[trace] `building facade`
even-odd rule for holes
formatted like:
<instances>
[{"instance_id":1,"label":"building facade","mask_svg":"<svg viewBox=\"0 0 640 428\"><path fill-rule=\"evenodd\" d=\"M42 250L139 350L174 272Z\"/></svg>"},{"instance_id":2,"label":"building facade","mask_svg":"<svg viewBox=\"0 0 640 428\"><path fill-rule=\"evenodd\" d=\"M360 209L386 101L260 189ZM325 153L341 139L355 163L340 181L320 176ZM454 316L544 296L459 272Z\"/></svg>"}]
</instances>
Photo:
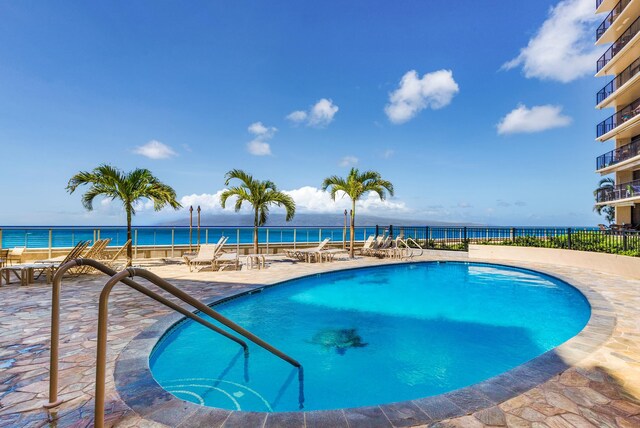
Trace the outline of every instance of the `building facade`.
<instances>
[{"instance_id":1,"label":"building facade","mask_svg":"<svg viewBox=\"0 0 640 428\"><path fill-rule=\"evenodd\" d=\"M596 45L611 45L596 62L596 77L606 77L608 82L596 95L596 109L612 109L616 112L598 124L596 130L597 141L614 143L612 150L597 157L596 162L596 171L603 176L613 174L616 183L611 187L599 190L596 195L596 204L600 206L615 206L615 223L622 225L640 226L640 0L596 0L596 13L606 16L596 31Z\"/></svg>"}]
</instances>

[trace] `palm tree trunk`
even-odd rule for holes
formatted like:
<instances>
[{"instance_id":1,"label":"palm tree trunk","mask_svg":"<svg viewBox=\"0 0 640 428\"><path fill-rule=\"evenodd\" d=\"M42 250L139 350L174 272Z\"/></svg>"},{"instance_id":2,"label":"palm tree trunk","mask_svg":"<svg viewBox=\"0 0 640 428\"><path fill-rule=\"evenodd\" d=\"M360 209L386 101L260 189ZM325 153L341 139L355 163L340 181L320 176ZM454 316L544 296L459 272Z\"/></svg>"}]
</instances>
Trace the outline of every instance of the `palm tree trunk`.
<instances>
[{"instance_id":1,"label":"palm tree trunk","mask_svg":"<svg viewBox=\"0 0 640 428\"><path fill-rule=\"evenodd\" d=\"M131 207L127 205L126 209L127 223L127 238L129 242L127 249L127 267L130 267L132 264L132 226L131 228L132 220Z\"/></svg>"},{"instance_id":2,"label":"palm tree trunk","mask_svg":"<svg viewBox=\"0 0 640 428\"><path fill-rule=\"evenodd\" d=\"M355 200L352 200L352 206L350 222L350 258L354 259L354 245L355 223Z\"/></svg>"},{"instance_id":3,"label":"palm tree trunk","mask_svg":"<svg viewBox=\"0 0 640 428\"><path fill-rule=\"evenodd\" d=\"M258 244L258 223L259 219L258 217L259 213L257 208L255 211L254 226L254 254L258 254L259 253Z\"/></svg>"}]
</instances>

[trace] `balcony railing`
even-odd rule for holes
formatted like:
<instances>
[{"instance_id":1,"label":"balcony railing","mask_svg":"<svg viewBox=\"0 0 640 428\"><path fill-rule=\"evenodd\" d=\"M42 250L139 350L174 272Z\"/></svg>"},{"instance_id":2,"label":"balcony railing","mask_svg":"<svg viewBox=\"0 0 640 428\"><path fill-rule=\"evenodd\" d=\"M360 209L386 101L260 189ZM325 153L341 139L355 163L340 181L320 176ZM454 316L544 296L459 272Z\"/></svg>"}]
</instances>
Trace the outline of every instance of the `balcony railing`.
<instances>
[{"instance_id":1,"label":"balcony railing","mask_svg":"<svg viewBox=\"0 0 640 428\"><path fill-rule=\"evenodd\" d=\"M640 180L635 180L633 181L615 185L611 188L600 189L596 193L596 202L599 203L610 202L618 200L630 198L636 196L640 196Z\"/></svg>"},{"instance_id":2,"label":"balcony railing","mask_svg":"<svg viewBox=\"0 0 640 428\"><path fill-rule=\"evenodd\" d=\"M604 0L596 0L596 9L601 5Z\"/></svg>"},{"instance_id":3,"label":"balcony railing","mask_svg":"<svg viewBox=\"0 0 640 428\"><path fill-rule=\"evenodd\" d=\"M634 157L640 155L640 140L638 140L623 146L597 157L596 162L597 166L596 167L597 170L611 166Z\"/></svg>"},{"instance_id":4,"label":"balcony railing","mask_svg":"<svg viewBox=\"0 0 640 428\"><path fill-rule=\"evenodd\" d=\"M640 72L640 58L638 58L628 67L619 74L597 93L597 104L599 104L607 98L612 94L619 88L627 82L633 77Z\"/></svg>"},{"instance_id":5,"label":"balcony railing","mask_svg":"<svg viewBox=\"0 0 640 428\"><path fill-rule=\"evenodd\" d=\"M596 41L600 38L613 23L632 0L620 0L603 21L599 26L596 31Z\"/></svg>"},{"instance_id":6,"label":"balcony railing","mask_svg":"<svg viewBox=\"0 0 640 428\"><path fill-rule=\"evenodd\" d=\"M634 117L640 113L640 98L637 99L597 125L597 137L600 137L614 129L618 126Z\"/></svg>"},{"instance_id":7,"label":"balcony railing","mask_svg":"<svg viewBox=\"0 0 640 428\"><path fill-rule=\"evenodd\" d=\"M640 30L640 18L639 16L625 31L600 58L597 62L597 71L600 71L620 50L624 48L627 44Z\"/></svg>"}]
</instances>

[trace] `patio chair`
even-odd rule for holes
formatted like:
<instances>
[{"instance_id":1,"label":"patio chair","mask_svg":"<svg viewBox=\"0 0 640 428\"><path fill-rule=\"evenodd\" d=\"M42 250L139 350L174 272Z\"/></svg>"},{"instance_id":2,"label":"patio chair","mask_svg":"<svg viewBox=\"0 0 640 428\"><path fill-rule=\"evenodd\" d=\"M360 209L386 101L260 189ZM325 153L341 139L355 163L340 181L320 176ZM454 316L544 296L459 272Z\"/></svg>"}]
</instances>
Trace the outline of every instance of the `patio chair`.
<instances>
[{"instance_id":1,"label":"patio chair","mask_svg":"<svg viewBox=\"0 0 640 428\"><path fill-rule=\"evenodd\" d=\"M0 249L0 267L4 267L7 264L9 256L9 249Z\"/></svg>"},{"instance_id":2,"label":"patio chair","mask_svg":"<svg viewBox=\"0 0 640 428\"><path fill-rule=\"evenodd\" d=\"M97 240L92 246L87 249L85 253L80 256L74 257L77 258L79 257L96 260L103 256L104 251L106 247L107 247L111 240L110 238L102 240ZM94 270L94 268L87 266L80 266L70 270L70 273L74 275L79 275L88 273Z\"/></svg>"},{"instance_id":3,"label":"patio chair","mask_svg":"<svg viewBox=\"0 0 640 428\"><path fill-rule=\"evenodd\" d=\"M109 267L114 268L119 264L118 260L123 253L124 253L131 242L131 240L127 240L113 255L109 257L108 253L103 252L104 259L100 260L103 264Z\"/></svg>"},{"instance_id":4,"label":"patio chair","mask_svg":"<svg viewBox=\"0 0 640 428\"><path fill-rule=\"evenodd\" d=\"M330 240L330 238L325 238L317 247L305 249L301 249L297 251L296 256L299 260L305 261L310 263L314 255L317 256L318 253L326 247Z\"/></svg>"},{"instance_id":5,"label":"patio chair","mask_svg":"<svg viewBox=\"0 0 640 428\"><path fill-rule=\"evenodd\" d=\"M234 252L228 253L220 252L214 257L212 270L217 271L223 270L226 266L233 266L234 270L238 270L240 266L240 261L238 252Z\"/></svg>"},{"instance_id":6,"label":"patio chair","mask_svg":"<svg viewBox=\"0 0 640 428\"><path fill-rule=\"evenodd\" d=\"M65 255L40 260L36 260L34 263L52 264L59 265L63 264L70 260L81 257L82 252L89 246L89 241L79 241L70 251L70 252Z\"/></svg>"},{"instance_id":7,"label":"patio chair","mask_svg":"<svg viewBox=\"0 0 640 428\"><path fill-rule=\"evenodd\" d=\"M14 247L14 248L10 250L8 256L7 261L11 264L13 264L13 261L18 261L16 262L21 263L23 254L26 249L26 247Z\"/></svg>"},{"instance_id":8,"label":"patio chair","mask_svg":"<svg viewBox=\"0 0 640 428\"><path fill-rule=\"evenodd\" d=\"M197 270L201 270L206 267L210 267L214 268L214 259L221 251L228 238L223 236L216 244L201 244L197 254L194 256L184 256L183 258L191 273L195 267L202 266Z\"/></svg>"},{"instance_id":9,"label":"patio chair","mask_svg":"<svg viewBox=\"0 0 640 428\"><path fill-rule=\"evenodd\" d=\"M354 253L356 254L360 254L362 255L367 251L373 246L375 240L375 236L374 235L370 235L364 243L362 247L354 249Z\"/></svg>"}]
</instances>

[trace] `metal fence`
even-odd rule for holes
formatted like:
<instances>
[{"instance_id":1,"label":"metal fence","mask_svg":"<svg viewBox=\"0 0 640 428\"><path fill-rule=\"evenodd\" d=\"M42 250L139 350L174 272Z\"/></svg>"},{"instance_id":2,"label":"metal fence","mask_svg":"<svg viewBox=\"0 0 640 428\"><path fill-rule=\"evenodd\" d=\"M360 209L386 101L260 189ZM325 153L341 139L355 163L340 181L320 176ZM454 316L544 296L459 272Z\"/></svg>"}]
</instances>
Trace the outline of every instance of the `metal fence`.
<instances>
[{"instance_id":1,"label":"metal fence","mask_svg":"<svg viewBox=\"0 0 640 428\"><path fill-rule=\"evenodd\" d=\"M0 248L26 247L28 249L45 249L68 248L75 246L80 241L94 242L99 239L111 239L109 246L116 247L123 245L127 239L127 229L122 227L0 227ZM253 227L195 227L191 228L187 227L133 227L132 232L132 240L135 247L151 248L156 247L195 246L201 243L216 243L222 235L228 237L227 243L240 245L253 243ZM303 244L316 243L328 238L333 242L342 242L345 237L345 228L331 226L327 227L259 227L259 241L261 245L284 244ZM375 231L375 227L358 227L355 231L355 240L360 242ZM346 239L350 239L347 230Z\"/></svg>"},{"instance_id":2,"label":"metal fence","mask_svg":"<svg viewBox=\"0 0 640 428\"><path fill-rule=\"evenodd\" d=\"M570 228L482 227L438 227L426 226L422 227L408 226L377 226L377 234L388 233L393 236L400 234L414 239L423 249L434 249L467 251L470 244L512 245L519 246L553 248L621 254L635 256L640 256L640 232L631 230L601 230L593 228Z\"/></svg>"}]
</instances>

